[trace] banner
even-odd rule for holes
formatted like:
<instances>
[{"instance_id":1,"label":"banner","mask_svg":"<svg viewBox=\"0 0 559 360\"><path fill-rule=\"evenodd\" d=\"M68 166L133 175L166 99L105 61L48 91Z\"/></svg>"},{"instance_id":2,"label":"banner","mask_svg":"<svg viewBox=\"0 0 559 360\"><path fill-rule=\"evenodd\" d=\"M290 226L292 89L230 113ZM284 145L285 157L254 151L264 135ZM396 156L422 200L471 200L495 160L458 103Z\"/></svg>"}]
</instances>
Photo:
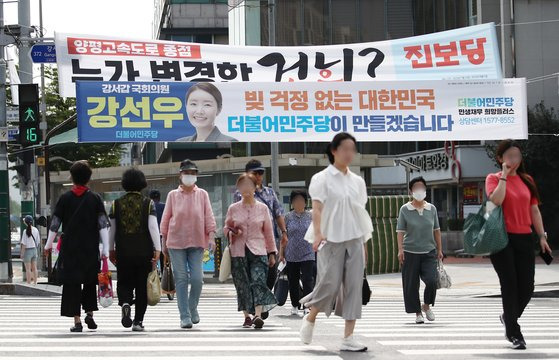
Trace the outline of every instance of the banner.
<instances>
[{"instance_id":1,"label":"banner","mask_svg":"<svg viewBox=\"0 0 559 360\"><path fill-rule=\"evenodd\" d=\"M93 35L55 34L55 40L61 97L75 97L75 82L80 80L138 82L187 82L196 81L235 82L316 82L406 80L501 79L501 74L498 47L493 23L489 23L431 34L387 41L354 44L288 47L234 46L150 40L131 40Z\"/></svg>"},{"instance_id":2,"label":"banner","mask_svg":"<svg viewBox=\"0 0 559 360\"><path fill-rule=\"evenodd\" d=\"M354 134L358 141L421 141L488 140L507 138L527 138L527 111L525 78L494 80L450 81L443 80L423 81L325 82L256 82L248 83L230 82L168 83L79 81L77 85L78 142L191 141L225 142L240 141L330 141L337 132L346 131Z\"/></svg>"}]
</instances>

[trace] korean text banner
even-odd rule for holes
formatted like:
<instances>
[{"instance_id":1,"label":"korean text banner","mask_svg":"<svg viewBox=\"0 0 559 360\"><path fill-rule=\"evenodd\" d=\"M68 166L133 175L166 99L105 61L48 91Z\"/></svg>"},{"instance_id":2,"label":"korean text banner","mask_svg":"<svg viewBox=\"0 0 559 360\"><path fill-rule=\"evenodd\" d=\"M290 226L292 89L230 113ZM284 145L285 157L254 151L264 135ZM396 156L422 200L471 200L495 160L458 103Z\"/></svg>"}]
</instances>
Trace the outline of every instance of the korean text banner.
<instances>
[{"instance_id":1,"label":"korean text banner","mask_svg":"<svg viewBox=\"0 0 559 360\"><path fill-rule=\"evenodd\" d=\"M243 83L235 82L222 83L201 82L197 83L175 82L166 83L78 81L77 88L78 134L80 142L187 141L225 142L234 141L330 141L336 132L346 131L354 134L358 141L429 141L460 140L489 140L507 138L527 138L527 112L525 79L459 81L453 80L412 81Z\"/></svg>"},{"instance_id":2,"label":"korean text banner","mask_svg":"<svg viewBox=\"0 0 559 360\"><path fill-rule=\"evenodd\" d=\"M64 97L75 97L75 82L79 80L104 81L120 81L189 82L203 79L217 82L232 81L252 82L323 81L419 80L501 79L501 72L494 24L490 23L414 37L378 42L337 45L296 47L281 47L235 46L148 40L131 40L91 35L78 35L55 33L55 39L60 85L60 94Z\"/></svg>"}]
</instances>

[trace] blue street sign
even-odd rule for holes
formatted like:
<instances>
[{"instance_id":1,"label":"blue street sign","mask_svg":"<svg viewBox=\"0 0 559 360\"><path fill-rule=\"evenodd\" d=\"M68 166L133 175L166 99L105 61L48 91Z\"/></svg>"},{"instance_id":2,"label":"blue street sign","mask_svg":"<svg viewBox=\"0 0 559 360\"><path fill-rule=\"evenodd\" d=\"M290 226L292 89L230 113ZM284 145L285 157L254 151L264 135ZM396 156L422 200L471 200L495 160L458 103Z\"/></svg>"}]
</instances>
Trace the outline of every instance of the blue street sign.
<instances>
[{"instance_id":1,"label":"blue street sign","mask_svg":"<svg viewBox=\"0 0 559 360\"><path fill-rule=\"evenodd\" d=\"M18 141L19 139L19 128L15 127L9 127L8 130L8 141Z\"/></svg>"},{"instance_id":2,"label":"blue street sign","mask_svg":"<svg viewBox=\"0 0 559 360\"><path fill-rule=\"evenodd\" d=\"M33 45L30 51L30 57L34 63L56 63L56 56L55 45L52 43L41 43Z\"/></svg>"}]
</instances>

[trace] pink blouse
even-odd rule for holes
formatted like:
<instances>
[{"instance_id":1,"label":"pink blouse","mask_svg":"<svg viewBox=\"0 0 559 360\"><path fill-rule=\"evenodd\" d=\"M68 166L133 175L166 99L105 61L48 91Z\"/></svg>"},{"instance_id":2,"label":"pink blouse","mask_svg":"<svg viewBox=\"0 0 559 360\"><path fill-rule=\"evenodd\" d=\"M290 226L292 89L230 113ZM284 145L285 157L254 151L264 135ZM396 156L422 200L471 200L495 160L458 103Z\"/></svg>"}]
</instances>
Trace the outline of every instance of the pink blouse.
<instances>
[{"instance_id":1,"label":"pink blouse","mask_svg":"<svg viewBox=\"0 0 559 360\"><path fill-rule=\"evenodd\" d=\"M227 237L229 233L229 228L242 230L240 235L231 237L230 252L232 257L245 257L245 246L255 255L261 256L277 252L273 231L272 222L269 213L268 207L264 204L257 201L251 205L247 205L240 201L231 205L228 210L225 222L224 233Z\"/></svg>"},{"instance_id":2,"label":"pink blouse","mask_svg":"<svg viewBox=\"0 0 559 360\"><path fill-rule=\"evenodd\" d=\"M166 247L172 249L182 249L198 247L203 248L207 248L209 244L210 234L214 234L216 229L216 224L212 210L208 192L195 186L192 192L187 192L180 187L172 191L168 194L160 226L161 233L166 241Z\"/></svg>"}]
</instances>

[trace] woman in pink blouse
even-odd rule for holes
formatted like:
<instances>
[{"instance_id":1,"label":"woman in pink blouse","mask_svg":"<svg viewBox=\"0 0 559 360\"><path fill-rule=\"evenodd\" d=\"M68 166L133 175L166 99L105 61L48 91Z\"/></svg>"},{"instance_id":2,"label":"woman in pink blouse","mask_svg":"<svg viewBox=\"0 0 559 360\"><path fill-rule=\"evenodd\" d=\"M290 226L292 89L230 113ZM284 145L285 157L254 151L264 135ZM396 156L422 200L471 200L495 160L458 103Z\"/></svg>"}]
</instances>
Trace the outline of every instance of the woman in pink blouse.
<instances>
[{"instance_id":1,"label":"woman in pink blouse","mask_svg":"<svg viewBox=\"0 0 559 360\"><path fill-rule=\"evenodd\" d=\"M255 200L254 195L256 187L256 179L253 175L245 173L237 179L237 188L242 195L242 201L233 204L229 207L226 217L224 232L226 236L230 235L231 270L235 287L237 292L238 311L243 311L245 318L243 328L249 328L253 326L257 329L261 329L264 324L261 314L272 309L277 303L275 297L266 284L269 269L275 265L277 249L274 238L272 223L267 206ZM251 319L250 314L254 313L255 317Z\"/></svg>"},{"instance_id":2,"label":"woman in pink blouse","mask_svg":"<svg viewBox=\"0 0 559 360\"><path fill-rule=\"evenodd\" d=\"M197 308L202 289L203 279L203 260L204 250L208 248L213 251L215 247L215 233L216 225L208 193L196 186L198 167L191 160L183 160L180 167L180 186L168 194L161 222L160 228L163 239L163 251L166 257L170 256L176 289L178 307L180 314L180 327L189 329L201 321ZM190 282L190 293L187 291Z\"/></svg>"}]
</instances>

